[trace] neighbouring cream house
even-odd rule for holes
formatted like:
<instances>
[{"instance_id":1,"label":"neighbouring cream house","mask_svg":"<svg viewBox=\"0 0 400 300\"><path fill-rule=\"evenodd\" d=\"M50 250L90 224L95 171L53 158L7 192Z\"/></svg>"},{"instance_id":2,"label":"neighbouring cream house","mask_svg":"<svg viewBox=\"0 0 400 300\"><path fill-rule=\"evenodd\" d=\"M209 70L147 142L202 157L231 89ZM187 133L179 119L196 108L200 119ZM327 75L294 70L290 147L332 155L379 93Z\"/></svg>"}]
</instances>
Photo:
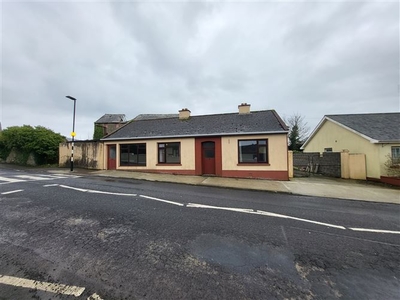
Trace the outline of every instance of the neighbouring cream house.
<instances>
[{"instance_id":1,"label":"neighbouring cream house","mask_svg":"<svg viewBox=\"0 0 400 300\"><path fill-rule=\"evenodd\" d=\"M233 113L191 116L189 109L181 109L178 116L154 118L143 118L135 119L112 133L100 140L104 143L104 165L106 169L193 175L211 175L229 177L264 178L278 180L288 180L288 161L287 140L288 128L279 116L274 110L250 111L250 105L245 103L238 106L239 112Z\"/></svg>"},{"instance_id":2,"label":"neighbouring cream house","mask_svg":"<svg viewBox=\"0 0 400 300\"><path fill-rule=\"evenodd\" d=\"M351 153L365 153L366 175L367 179L374 180L380 180L389 175L387 166L384 164L390 163L391 167L397 168L400 163L400 113L396 112L392 113L378 113L356 114L330 115L325 115L301 148L306 152L327 152L331 151L336 152L348 151Z\"/></svg>"}]
</instances>

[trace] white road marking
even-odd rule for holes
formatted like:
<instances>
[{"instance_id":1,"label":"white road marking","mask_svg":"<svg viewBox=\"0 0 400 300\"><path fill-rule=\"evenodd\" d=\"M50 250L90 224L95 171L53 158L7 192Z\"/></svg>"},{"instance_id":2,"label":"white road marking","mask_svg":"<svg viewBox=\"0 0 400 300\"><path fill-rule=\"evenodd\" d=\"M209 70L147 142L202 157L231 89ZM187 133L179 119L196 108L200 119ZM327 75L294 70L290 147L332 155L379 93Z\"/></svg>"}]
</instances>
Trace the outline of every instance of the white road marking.
<instances>
[{"instance_id":1,"label":"white road marking","mask_svg":"<svg viewBox=\"0 0 400 300\"><path fill-rule=\"evenodd\" d=\"M15 191L11 191L0 193L3 195L11 194L14 193L21 192L24 190L13 190Z\"/></svg>"},{"instance_id":2,"label":"white road marking","mask_svg":"<svg viewBox=\"0 0 400 300\"><path fill-rule=\"evenodd\" d=\"M16 175L15 177L24 179L37 181L40 180L50 180L54 178L46 178L37 176L27 175Z\"/></svg>"},{"instance_id":3,"label":"white road marking","mask_svg":"<svg viewBox=\"0 0 400 300\"><path fill-rule=\"evenodd\" d=\"M54 173L56 174L48 175L46 176L59 176L59 178L79 178L83 176L75 175L66 174L58 173Z\"/></svg>"},{"instance_id":4,"label":"white road marking","mask_svg":"<svg viewBox=\"0 0 400 300\"><path fill-rule=\"evenodd\" d=\"M186 206L188 207L213 209L224 210L239 212L251 214L264 215L266 216L273 217L289 219L305 222L314 224L319 225L336 228L345 230L346 228L343 226L320 222L306 219L299 218L285 215L273 213L259 210L254 211L253 209L240 209L238 208L222 207L205 205L190 203Z\"/></svg>"},{"instance_id":5,"label":"white road marking","mask_svg":"<svg viewBox=\"0 0 400 300\"><path fill-rule=\"evenodd\" d=\"M43 187L51 187L58 186L58 184L46 184L48 185L43 185Z\"/></svg>"},{"instance_id":6,"label":"white road marking","mask_svg":"<svg viewBox=\"0 0 400 300\"><path fill-rule=\"evenodd\" d=\"M370 232L381 233L400 234L400 231L381 230L375 229L356 228L347 228L354 231Z\"/></svg>"},{"instance_id":7,"label":"white road marking","mask_svg":"<svg viewBox=\"0 0 400 300\"><path fill-rule=\"evenodd\" d=\"M343 226L301 218L280 214L259 210L249 209L243 208L223 207L207 205L192 203L188 203L185 207L192 208L200 208L222 210L245 213L250 214L257 215L294 220L323 226L335 228L343 230L350 230L364 232L386 233L395 234L400 234L400 231L382 230L376 229L354 228L347 228ZM63 185L59 185L60 187L75 190L82 192L95 193L122 196L137 196L137 194L133 194L115 193L102 191L83 189L70 186ZM144 195L139 195L139 197L179 206L185 206L185 204L183 203L157 198ZM46 185L49 186L58 186L56 185Z\"/></svg>"},{"instance_id":8,"label":"white road marking","mask_svg":"<svg viewBox=\"0 0 400 300\"><path fill-rule=\"evenodd\" d=\"M234 208L226 207L222 207L206 205L193 203L189 203L188 202L187 207L194 208L205 208L221 210L225 210L239 212L249 213L253 211L253 209Z\"/></svg>"},{"instance_id":9,"label":"white road marking","mask_svg":"<svg viewBox=\"0 0 400 300\"><path fill-rule=\"evenodd\" d=\"M272 217L282 218L295 220L324 226L336 228L344 230L347 229L343 226L337 225L321 222L311 220L300 218L284 215L273 213L258 210L255 212L251 212L254 214L266 215Z\"/></svg>"},{"instance_id":10,"label":"white road marking","mask_svg":"<svg viewBox=\"0 0 400 300\"><path fill-rule=\"evenodd\" d=\"M22 182L26 180L11 178L5 177L1 177L0 175L0 180L2 181L6 181L4 182L7 183Z\"/></svg>"},{"instance_id":11,"label":"white road marking","mask_svg":"<svg viewBox=\"0 0 400 300\"><path fill-rule=\"evenodd\" d=\"M0 181L4 181L5 182L0 182L0 185L8 184L13 183L30 181L51 180L61 179L72 178L78 178L82 176L71 175L53 174L55 175L34 174L32 175L12 175L12 177L6 177L0 176Z\"/></svg>"},{"instance_id":12,"label":"white road marking","mask_svg":"<svg viewBox=\"0 0 400 300\"><path fill-rule=\"evenodd\" d=\"M87 189L83 189L69 186L63 185L59 185L60 187L74 190L82 192L93 193L105 194L109 195L126 196L130 196L134 197L138 195L137 194L119 193L110 192L94 190Z\"/></svg>"},{"instance_id":13,"label":"white road marking","mask_svg":"<svg viewBox=\"0 0 400 300\"><path fill-rule=\"evenodd\" d=\"M171 204L179 206L184 206L184 204L177 202L166 200L158 198L142 195L140 195L138 196L144 198L157 201Z\"/></svg>"},{"instance_id":14,"label":"white road marking","mask_svg":"<svg viewBox=\"0 0 400 300\"><path fill-rule=\"evenodd\" d=\"M86 299L88 300L104 300L96 293L93 294Z\"/></svg>"},{"instance_id":15,"label":"white road marking","mask_svg":"<svg viewBox=\"0 0 400 300\"><path fill-rule=\"evenodd\" d=\"M138 194L123 193L119 193L109 192L93 190L87 190L88 193L95 193L111 195L124 196L131 196L136 197L137 195Z\"/></svg>"},{"instance_id":16,"label":"white road marking","mask_svg":"<svg viewBox=\"0 0 400 300\"><path fill-rule=\"evenodd\" d=\"M69 186L63 185L59 185L60 187L74 190L82 192L87 192L87 190L85 189L77 188Z\"/></svg>"},{"instance_id":17,"label":"white road marking","mask_svg":"<svg viewBox=\"0 0 400 300\"><path fill-rule=\"evenodd\" d=\"M64 179L69 177L62 175L50 175L40 174L36 174L34 175L38 176L48 179Z\"/></svg>"},{"instance_id":18,"label":"white road marking","mask_svg":"<svg viewBox=\"0 0 400 300\"><path fill-rule=\"evenodd\" d=\"M48 292L66 295L72 295L78 298L84 292L85 288L76 286L72 286L61 284L44 282L42 281L37 281L16 277L4 275L0 275L0 283L2 284L9 285L17 287L20 287L40 290Z\"/></svg>"}]
</instances>

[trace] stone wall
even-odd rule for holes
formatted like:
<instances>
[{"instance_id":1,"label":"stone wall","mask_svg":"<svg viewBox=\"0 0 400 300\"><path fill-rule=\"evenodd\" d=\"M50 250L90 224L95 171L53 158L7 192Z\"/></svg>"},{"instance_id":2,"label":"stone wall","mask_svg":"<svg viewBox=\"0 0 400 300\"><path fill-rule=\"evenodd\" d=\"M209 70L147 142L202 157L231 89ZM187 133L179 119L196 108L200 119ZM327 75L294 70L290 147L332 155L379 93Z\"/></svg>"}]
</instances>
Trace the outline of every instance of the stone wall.
<instances>
[{"instance_id":1,"label":"stone wall","mask_svg":"<svg viewBox=\"0 0 400 300\"><path fill-rule=\"evenodd\" d=\"M32 153L28 154L21 151L19 151L16 149L12 149L7 158L5 161L6 163L22 165L26 165L35 166L37 165L35 155Z\"/></svg>"},{"instance_id":2,"label":"stone wall","mask_svg":"<svg viewBox=\"0 0 400 300\"><path fill-rule=\"evenodd\" d=\"M305 153L303 152L293 152L293 158L294 176L308 176L311 174L320 174L326 176L340 178L341 176L341 156L340 152L325 152L321 154L318 152Z\"/></svg>"}]
</instances>

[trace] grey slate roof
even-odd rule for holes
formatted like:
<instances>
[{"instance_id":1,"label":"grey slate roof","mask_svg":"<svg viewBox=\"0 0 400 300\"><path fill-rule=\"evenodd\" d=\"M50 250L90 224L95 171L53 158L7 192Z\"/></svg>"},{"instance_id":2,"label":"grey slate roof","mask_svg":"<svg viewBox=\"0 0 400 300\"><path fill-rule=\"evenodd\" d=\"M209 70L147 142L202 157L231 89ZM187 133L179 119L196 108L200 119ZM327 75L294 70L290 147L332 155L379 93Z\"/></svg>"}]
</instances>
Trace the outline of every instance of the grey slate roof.
<instances>
[{"instance_id":1,"label":"grey slate roof","mask_svg":"<svg viewBox=\"0 0 400 300\"><path fill-rule=\"evenodd\" d=\"M135 120L142 120L155 119L166 118L179 117L179 114L140 114L133 119Z\"/></svg>"},{"instance_id":2,"label":"grey slate roof","mask_svg":"<svg viewBox=\"0 0 400 300\"><path fill-rule=\"evenodd\" d=\"M400 141L400 113L396 112L397 113L380 113L358 114L332 115L326 115L327 118L337 122L359 133L379 142L393 142Z\"/></svg>"},{"instance_id":3,"label":"grey slate roof","mask_svg":"<svg viewBox=\"0 0 400 300\"><path fill-rule=\"evenodd\" d=\"M102 124L117 123L121 123L126 122L126 119L125 114L105 114L99 119L94 123L97 124Z\"/></svg>"},{"instance_id":4,"label":"grey slate roof","mask_svg":"<svg viewBox=\"0 0 400 300\"><path fill-rule=\"evenodd\" d=\"M134 120L101 140L137 139L156 138L188 137L193 136L205 136L216 135L214 136L250 134L287 133L288 128L274 110L268 110L264 111L255 111L248 114L240 114L236 113L194 116L186 120L181 120L177 117L145 120Z\"/></svg>"}]
</instances>

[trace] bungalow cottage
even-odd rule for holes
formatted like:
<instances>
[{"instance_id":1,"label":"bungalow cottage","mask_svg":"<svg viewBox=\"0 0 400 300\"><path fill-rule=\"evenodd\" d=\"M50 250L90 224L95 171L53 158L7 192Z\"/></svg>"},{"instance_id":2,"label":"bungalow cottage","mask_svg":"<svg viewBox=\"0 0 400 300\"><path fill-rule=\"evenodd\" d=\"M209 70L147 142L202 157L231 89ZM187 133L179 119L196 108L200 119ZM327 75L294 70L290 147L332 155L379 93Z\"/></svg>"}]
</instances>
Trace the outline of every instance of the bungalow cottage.
<instances>
[{"instance_id":1,"label":"bungalow cottage","mask_svg":"<svg viewBox=\"0 0 400 300\"><path fill-rule=\"evenodd\" d=\"M344 150L354 153L361 153L365 154L366 178L370 180L378 180L394 184L398 184L388 177L389 172L387 164L389 163L391 168L398 168L400 161L400 113L395 112L393 113L378 113L356 114L332 115L326 115L316 127L302 147L305 152L340 152Z\"/></svg>"},{"instance_id":2,"label":"bungalow cottage","mask_svg":"<svg viewBox=\"0 0 400 300\"><path fill-rule=\"evenodd\" d=\"M194 116L190 116L190 110L186 109L179 110L179 116L156 118L143 118L135 119L107 136L101 140L104 144L104 167L110 169L192 175L212 175L226 177L264 178L278 180L288 180L288 161L287 140L288 128L279 116L274 110L254 111L250 113L250 105L244 103L238 106L240 112L234 113Z\"/></svg>"}]
</instances>

